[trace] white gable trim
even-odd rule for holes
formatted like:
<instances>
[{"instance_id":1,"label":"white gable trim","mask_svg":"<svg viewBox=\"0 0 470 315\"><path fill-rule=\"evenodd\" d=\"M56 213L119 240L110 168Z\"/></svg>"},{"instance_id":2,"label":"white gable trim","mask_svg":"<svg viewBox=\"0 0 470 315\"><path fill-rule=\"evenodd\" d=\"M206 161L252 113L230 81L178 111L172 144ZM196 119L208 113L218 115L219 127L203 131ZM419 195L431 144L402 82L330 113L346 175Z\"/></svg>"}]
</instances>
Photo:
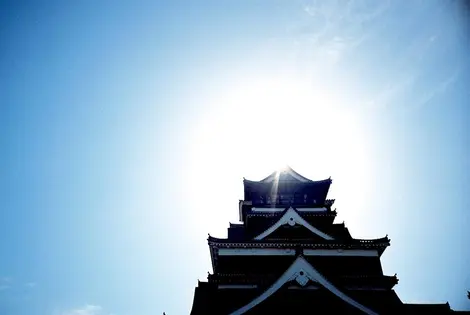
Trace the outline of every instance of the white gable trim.
<instances>
[{"instance_id":1,"label":"white gable trim","mask_svg":"<svg viewBox=\"0 0 470 315\"><path fill-rule=\"evenodd\" d=\"M288 224L291 226L297 224L301 225L305 227L315 234L327 240L332 240L334 238L322 232L316 228L311 225L306 221L291 207L290 207L282 217L278 221L265 231L254 238L256 240L261 240L272 233L276 230L283 225Z\"/></svg>"},{"instance_id":2,"label":"white gable trim","mask_svg":"<svg viewBox=\"0 0 470 315\"><path fill-rule=\"evenodd\" d=\"M239 315L243 314L265 300L277 291L287 282L295 280L299 285L304 286L310 281L312 281L321 285L328 290L347 303L369 315L378 315L377 313L357 302L339 290L325 278L300 255L294 262L275 283L259 296L246 305L232 313L229 315Z\"/></svg>"}]
</instances>

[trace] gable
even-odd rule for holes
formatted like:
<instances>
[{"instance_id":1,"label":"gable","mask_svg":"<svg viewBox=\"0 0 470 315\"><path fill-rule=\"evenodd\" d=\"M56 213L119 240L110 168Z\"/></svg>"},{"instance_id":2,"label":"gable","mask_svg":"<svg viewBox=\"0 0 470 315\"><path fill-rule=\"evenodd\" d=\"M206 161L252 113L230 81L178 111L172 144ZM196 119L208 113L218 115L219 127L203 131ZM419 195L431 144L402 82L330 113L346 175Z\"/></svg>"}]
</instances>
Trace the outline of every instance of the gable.
<instances>
[{"instance_id":1,"label":"gable","mask_svg":"<svg viewBox=\"0 0 470 315\"><path fill-rule=\"evenodd\" d=\"M265 231L254 238L256 240L261 240L268 236L278 229L284 225L288 225L293 226L297 224L303 226L309 230L314 234L326 240L333 240L333 237L319 230L310 224L306 221L291 207L290 207L282 217L274 224Z\"/></svg>"},{"instance_id":2,"label":"gable","mask_svg":"<svg viewBox=\"0 0 470 315\"><path fill-rule=\"evenodd\" d=\"M286 284L292 281L295 281L303 287L310 282L320 285L340 299L353 307L369 315L377 315L377 313L354 300L333 285L301 256L299 256L290 267L286 270L282 276L265 291L260 295L249 303L230 314L231 315L239 315L244 314L263 302L274 294Z\"/></svg>"},{"instance_id":3,"label":"gable","mask_svg":"<svg viewBox=\"0 0 470 315\"><path fill-rule=\"evenodd\" d=\"M288 240L307 241L315 243L322 243L326 240L321 236L316 234L304 226L298 224L291 226L287 224L281 226L265 238L265 240Z\"/></svg>"}]
</instances>

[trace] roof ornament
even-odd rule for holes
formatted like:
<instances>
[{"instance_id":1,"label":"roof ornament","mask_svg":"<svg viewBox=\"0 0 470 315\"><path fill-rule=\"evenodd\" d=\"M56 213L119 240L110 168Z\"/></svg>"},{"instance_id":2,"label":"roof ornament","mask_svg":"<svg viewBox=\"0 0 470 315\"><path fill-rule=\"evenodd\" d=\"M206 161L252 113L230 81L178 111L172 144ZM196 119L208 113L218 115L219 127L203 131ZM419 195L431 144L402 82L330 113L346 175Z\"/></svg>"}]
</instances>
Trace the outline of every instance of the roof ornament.
<instances>
[{"instance_id":1,"label":"roof ornament","mask_svg":"<svg viewBox=\"0 0 470 315\"><path fill-rule=\"evenodd\" d=\"M294 275L296 281L299 285L303 287L308 283L310 279L306 276L304 271L301 269L299 272Z\"/></svg>"}]
</instances>

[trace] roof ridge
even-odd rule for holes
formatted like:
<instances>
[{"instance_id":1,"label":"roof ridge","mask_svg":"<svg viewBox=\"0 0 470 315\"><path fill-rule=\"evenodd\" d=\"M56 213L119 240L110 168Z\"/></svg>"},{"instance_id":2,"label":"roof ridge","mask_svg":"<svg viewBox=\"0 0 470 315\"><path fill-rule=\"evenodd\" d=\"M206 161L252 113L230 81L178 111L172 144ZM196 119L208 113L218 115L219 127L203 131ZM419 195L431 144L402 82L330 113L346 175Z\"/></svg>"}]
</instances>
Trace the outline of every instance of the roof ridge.
<instances>
[{"instance_id":1,"label":"roof ridge","mask_svg":"<svg viewBox=\"0 0 470 315\"><path fill-rule=\"evenodd\" d=\"M331 184L332 180L330 175L328 178L321 180L312 180L304 176L297 172L292 168L290 166L286 165L285 167L277 170L271 173L271 174L264 178L258 181L250 180L249 180L244 177L243 179L244 181L253 182L267 183L273 181L274 179L282 174L287 174L301 182L310 183L319 183L329 181Z\"/></svg>"}]
</instances>

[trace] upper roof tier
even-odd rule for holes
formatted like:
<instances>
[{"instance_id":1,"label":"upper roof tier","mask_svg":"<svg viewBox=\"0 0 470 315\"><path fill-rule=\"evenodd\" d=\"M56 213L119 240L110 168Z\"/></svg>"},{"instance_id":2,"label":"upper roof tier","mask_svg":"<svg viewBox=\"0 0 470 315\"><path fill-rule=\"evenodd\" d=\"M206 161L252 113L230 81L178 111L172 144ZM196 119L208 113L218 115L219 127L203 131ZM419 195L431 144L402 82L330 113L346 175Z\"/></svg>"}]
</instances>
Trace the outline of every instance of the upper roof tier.
<instances>
[{"instance_id":1,"label":"upper roof tier","mask_svg":"<svg viewBox=\"0 0 470 315\"><path fill-rule=\"evenodd\" d=\"M323 180L315 181L309 179L301 175L288 166L287 166L282 169L275 171L271 174L265 178L259 181L255 181L244 179L244 183L263 183L284 182L289 182L308 183L323 184L328 185L332 183L331 178Z\"/></svg>"},{"instance_id":2,"label":"upper roof tier","mask_svg":"<svg viewBox=\"0 0 470 315\"><path fill-rule=\"evenodd\" d=\"M275 205L291 205L319 207L324 206L325 201L332 181L331 178L317 181L313 181L299 174L289 167L285 167L284 169L276 171L267 177L259 181L253 181L244 179L244 201L251 201L253 206L261 207L264 206L271 207Z\"/></svg>"}]
</instances>

